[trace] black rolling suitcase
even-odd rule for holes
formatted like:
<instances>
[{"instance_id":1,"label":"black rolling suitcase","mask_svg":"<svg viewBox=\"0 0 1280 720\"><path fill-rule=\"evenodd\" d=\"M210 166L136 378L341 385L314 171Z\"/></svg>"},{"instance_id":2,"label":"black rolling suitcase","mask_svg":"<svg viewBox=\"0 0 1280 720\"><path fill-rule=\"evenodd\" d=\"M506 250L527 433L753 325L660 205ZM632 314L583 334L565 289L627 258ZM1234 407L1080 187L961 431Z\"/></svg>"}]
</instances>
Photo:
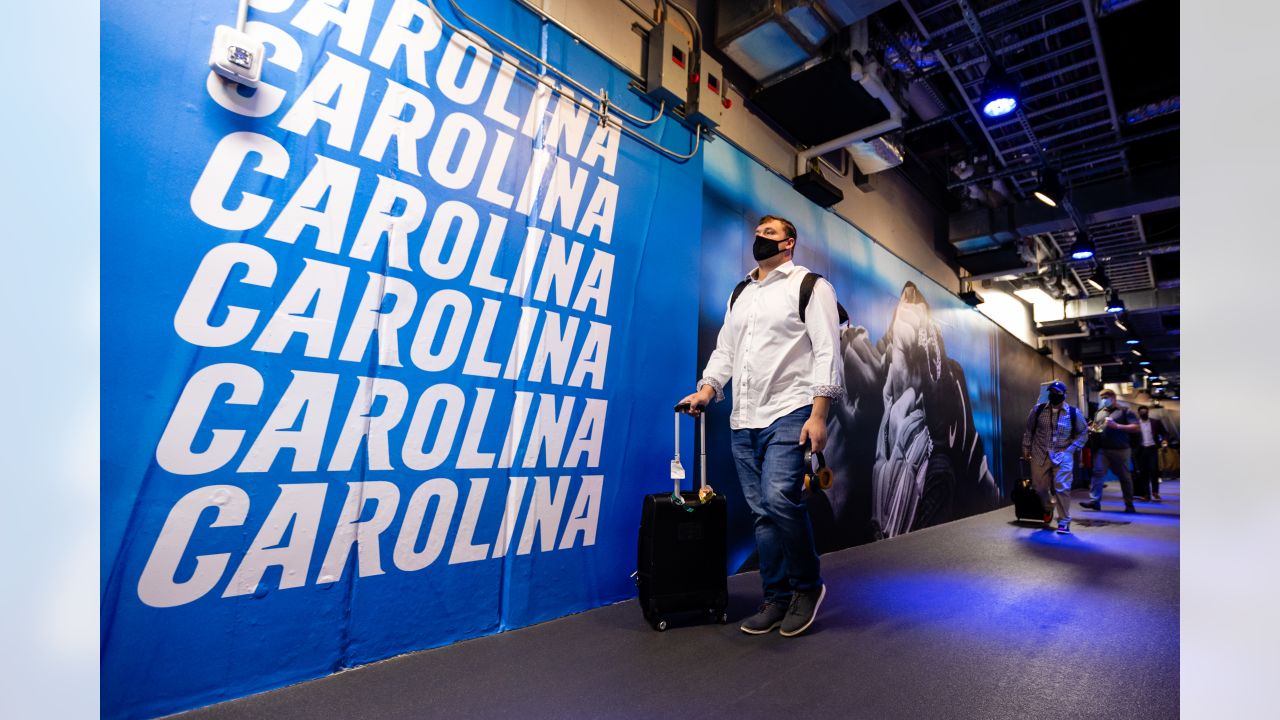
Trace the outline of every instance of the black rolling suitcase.
<instances>
[{"instance_id":1,"label":"black rolling suitcase","mask_svg":"<svg viewBox=\"0 0 1280 720\"><path fill-rule=\"evenodd\" d=\"M1044 523L1046 512L1040 497L1033 487L1031 481L1030 464L1025 460L1019 460L1020 478L1016 482L1012 490L1012 497L1016 519Z\"/></svg>"},{"instance_id":2,"label":"black rolling suitcase","mask_svg":"<svg viewBox=\"0 0 1280 720\"><path fill-rule=\"evenodd\" d=\"M702 448L700 460L700 492L682 492L679 486L684 474L679 462L679 414L676 418L676 450L672 465L673 492L648 495L644 497L639 534L637 578L640 604L645 618L657 631L666 630L670 616L700 613L705 617L722 623L727 621L727 516L725 499L711 490L706 483L705 432L705 415L698 416Z\"/></svg>"}]
</instances>

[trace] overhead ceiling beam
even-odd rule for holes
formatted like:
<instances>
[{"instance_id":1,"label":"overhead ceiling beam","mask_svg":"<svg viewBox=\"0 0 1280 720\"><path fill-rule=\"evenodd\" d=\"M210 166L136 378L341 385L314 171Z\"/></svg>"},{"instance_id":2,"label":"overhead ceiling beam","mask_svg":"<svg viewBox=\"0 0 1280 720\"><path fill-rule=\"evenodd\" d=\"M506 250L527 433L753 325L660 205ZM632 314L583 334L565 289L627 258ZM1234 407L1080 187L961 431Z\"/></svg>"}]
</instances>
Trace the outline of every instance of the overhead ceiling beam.
<instances>
[{"instance_id":1,"label":"overhead ceiling beam","mask_svg":"<svg viewBox=\"0 0 1280 720\"><path fill-rule=\"evenodd\" d=\"M958 90L968 111L973 117L979 129L988 142L994 156L1002 169L1009 165L1001 152L999 146L992 137L977 109L970 100L964 85L947 59L945 52L938 52L939 63L944 69ZM933 37L926 28L920 17L909 0L905 0L902 4L920 34L922 42L929 42ZM1000 7L1016 4L1016 0L1008 0L992 8L988 8L985 12L991 12ZM950 29L949 25L943 32Z\"/></svg>"},{"instance_id":2,"label":"overhead ceiling beam","mask_svg":"<svg viewBox=\"0 0 1280 720\"><path fill-rule=\"evenodd\" d=\"M1180 201L1178 172L1176 166L1146 172L1078 188L1071 190L1073 204L1088 225L1120 220L1134 216L1179 207ZM952 214L949 221L949 239L959 249L1001 244L1014 237L1023 237L1042 233L1068 231L1074 228L1073 222L1061 209L1049 207L1036 200L1030 200L995 210L984 208Z\"/></svg>"},{"instance_id":3,"label":"overhead ceiling beam","mask_svg":"<svg viewBox=\"0 0 1280 720\"><path fill-rule=\"evenodd\" d=\"M1180 293L1178 289L1156 289L1121 293L1120 298L1125 306L1127 315L1174 310L1180 308ZM1090 298L1066 301L1064 306L1065 320L1080 319L1110 315L1106 310L1106 297L1091 297Z\"/></svg>"},{"instance_id":4,"label":"overhead ceiling beam","mask_svg":"<svg viewBox=\"0 0 1280 720\"><path fill-rule=\"evenodd\" d=\"M1082 0L1082 4L1089 27L1092 42L1099 61L1099 69L1105 93L1115 141L1121 142L1120 125L1111 86L1100 33L1093 8L1094 0ZM1122 151L1126 173L1129 171L1127 153Z\"/></svg>"}]
</instances>

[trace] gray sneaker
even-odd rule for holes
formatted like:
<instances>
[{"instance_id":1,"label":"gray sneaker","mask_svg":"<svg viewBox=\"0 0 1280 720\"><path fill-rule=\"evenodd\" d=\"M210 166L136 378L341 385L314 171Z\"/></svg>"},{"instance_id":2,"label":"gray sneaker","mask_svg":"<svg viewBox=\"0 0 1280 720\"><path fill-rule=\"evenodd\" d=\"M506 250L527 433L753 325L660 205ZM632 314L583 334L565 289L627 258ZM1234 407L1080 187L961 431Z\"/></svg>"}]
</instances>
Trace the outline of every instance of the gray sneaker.
<instances>
[{"instance_id":1,"label":"gray sneaker","mask_svg":"<svg viewBox=\"0 0 1280 720\"><path fill-rule=\"evenodd\" d=\"M745 633L758 635L767 633L780 626L787 612L787 607L780 603L774 602L767 602L762 605L757 613L743 621L739 629Z\"/></svg>"},{"instance_id":2,"label":"gray sneaker","mask_svg":"<svg viewBox=\"0 0 1280 720\"><path fill-rule=\"evenodd\" d=\"M808 629L816 617L817 613L826 593L824 584L816 590L804 592L795 592L785 618L781 624L780 634L786 637L794 637Z\"/></svg>"}]
</instances>

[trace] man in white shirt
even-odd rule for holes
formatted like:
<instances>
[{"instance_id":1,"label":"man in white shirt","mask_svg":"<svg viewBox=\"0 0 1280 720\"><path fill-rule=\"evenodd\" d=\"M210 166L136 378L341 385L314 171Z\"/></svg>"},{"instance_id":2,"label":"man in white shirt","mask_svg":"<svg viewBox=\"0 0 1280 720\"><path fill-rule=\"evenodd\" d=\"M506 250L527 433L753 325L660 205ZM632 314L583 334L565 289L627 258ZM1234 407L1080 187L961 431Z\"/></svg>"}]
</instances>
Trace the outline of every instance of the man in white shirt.
<instances>
[{"instance_id":1,"label":"man in white shirt","mask_svg":"<svg viewBox=\"0 0 1280 720\"><path fill-rule=\"evenodd\" d=\"M1161 420L1150 418L1148 406L1140 405L1138 411L1140 432L1133 436L1133 454L1135 487L1135 496L1143 500L1160 500L1159 487L1158 446L1168 436Z\"/></svg>"},{"instance_id":2,"label":"man in white shirt","mask_svg":"<svg viewBox=\"0 0 1280 720\"><path fill-rule=\"evenodd\" d=\"M802 496L805 446L822 452L827 440L827 417L831 402L845 393L839 349L838 308L833 286L822 278L815 281L802 317L800 305L801 287L808 270L791 262L797 238L794 226L784 219L766 214L755 230L753 253L758 265L726 304L725 320L696 392L681 401L694 416L713 400L722 400L724 387L733 379L732 449L744 496L752 514L765 600L758 613L741 623L742 632L764 635L777 627L785 637L800 635L811 625L825 596L809 515Z\"/></svg>"}]
</instances>

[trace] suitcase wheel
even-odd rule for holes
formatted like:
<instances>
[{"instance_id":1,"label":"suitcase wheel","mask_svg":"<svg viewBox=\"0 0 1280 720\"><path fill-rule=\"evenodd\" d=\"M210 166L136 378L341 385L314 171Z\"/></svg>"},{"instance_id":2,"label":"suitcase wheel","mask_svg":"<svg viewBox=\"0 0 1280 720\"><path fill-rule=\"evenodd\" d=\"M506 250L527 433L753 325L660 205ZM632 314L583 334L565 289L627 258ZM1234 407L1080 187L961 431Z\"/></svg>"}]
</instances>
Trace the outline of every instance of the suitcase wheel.
<instances>
[{"instance_id":1,"label":"suitcase wheel","mask_svg":"<svg viewBox=\"0 0 1280 720\"><path fill-rule=\"evenodd\" d=\"M668 624L665 619L658 619L652 622L652 627L656 630L660 632L667 630Z\"/></svg>"}]
</instances>

